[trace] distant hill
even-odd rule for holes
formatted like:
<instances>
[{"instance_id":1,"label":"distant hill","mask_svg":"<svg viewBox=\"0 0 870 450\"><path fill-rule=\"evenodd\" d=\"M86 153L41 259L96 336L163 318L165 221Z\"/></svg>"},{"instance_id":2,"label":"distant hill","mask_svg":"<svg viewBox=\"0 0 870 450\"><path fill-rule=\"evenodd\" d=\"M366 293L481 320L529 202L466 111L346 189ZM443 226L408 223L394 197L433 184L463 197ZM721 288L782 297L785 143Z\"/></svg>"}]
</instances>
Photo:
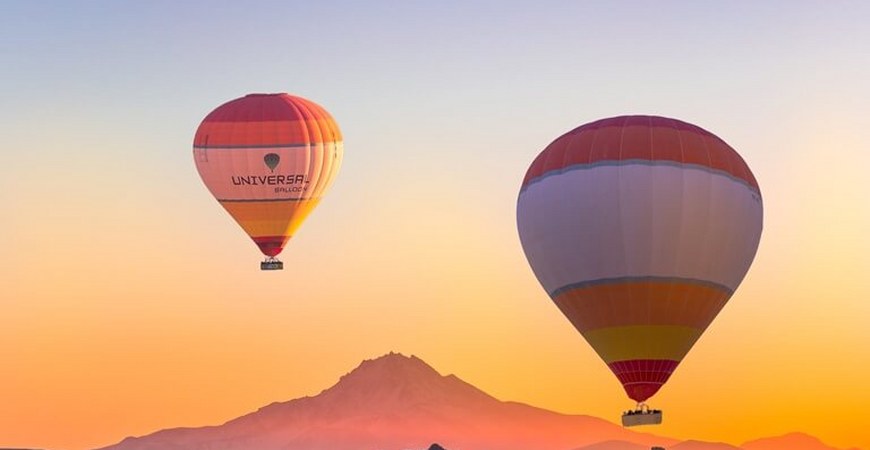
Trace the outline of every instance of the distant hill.
<instances>
[{"instance_id":1,"label":"distant hill","mask_svg":"<svg viewBox=\"0 0 870 450\"><path fill-rule=\"evenodd\" d=\"M801 433L791 433L782 436L765 438L755 440L747 442L741 445L742 450L779 450L783 449L794 450L839 450L834 447L829 446L823 443L817 438Z\"/></svg>"},{"instance_id":2,"label":"distant hill","mask_svg":"<svg viewBox=\"0 0 870 450\"><path fill-rule=\"evenodd\" d=\"M580 448L574 450L650 450L649 446L623 441L604 441Z\"/></svg>"},{"instance_id":3,"label":"distant hill","mask_svg":"<svg viewBox=\"0 0 870 450\"><path fill-rule=\"evenodd\" d=\"M100 450L347 450L373 449L382 450L436 449L434 441L445 450L647 450L656 445L671 450L741 450L728 444L676 440L635 431L598 418L584 415L565 415L519 403L500 401L453 375L443 376L417 357L392 353L375 359L363 361L357 368L342 377L335 385L315 396L274 403L220 425L195 428L172 428L139 437L130 437ZM805 434L779 437L748 442L743 450L832 450Z\"/></svg>"},{"instance_id":4,"label":"distant hill","mask_svg":"<svg viewBox=\"0 0 870 450\"><path fill-rule=\"evenodd\" d=\"M723 443L715 443L690 440L666 448L669 450L742 450L738 447ZM780 449L783 450L792 450L790 449Z\"/></svg>"}]
</instances>

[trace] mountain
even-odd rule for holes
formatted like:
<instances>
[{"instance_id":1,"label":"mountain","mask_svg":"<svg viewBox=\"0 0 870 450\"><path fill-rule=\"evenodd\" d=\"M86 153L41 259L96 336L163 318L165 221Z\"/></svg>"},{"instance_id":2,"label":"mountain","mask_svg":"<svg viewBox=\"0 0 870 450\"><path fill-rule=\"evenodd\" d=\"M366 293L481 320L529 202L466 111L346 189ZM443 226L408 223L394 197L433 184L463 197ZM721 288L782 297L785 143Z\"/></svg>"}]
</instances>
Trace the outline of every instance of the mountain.
<instances>
[{"instance_id":1,"label":"mountain","mask_svg":"<svg viewBox=\"0 0 870 450\"><path fill-rule=\"evenodd\" d=\"M195 428L173 428L140 437L131 437L99 450L382 450L437 449L435 442L444 450L647 450L656 445L671 450L837 450L808 435L797 433L751 441L738 448L729 444L676 440L633 431L593 416L561 414L519 403L500 401L453 375L444 376L417 357L392 353L375 359L363 361L358 367L340 378L336 384L315 396L274 403L220 425Z\"/></svg>"},{"instance_id":2,"label":"mountain","mask_svg":"<svg viewBox=\"0 0 870 450\"><path fill-rule=\"evenodd\" d=\"M714 443L690 440L670 446L664 446L668 450L741 450L740 448L721 443ZM623 441L606 441L583 447L575 450L650 450L651 447ZM789 450L791 449L783 448L779 450Z\"/></svg>"},{"instance_id":3,"label":"mountain","mask_svg":"<svg viewBox=\"0 0 870 450\"><path fill-rule=\"evenodd\" d=\"M763 438L747 442L738 447L727 444L696 441L687 441L668 447L667 450L840 450L822 443L818 438L801 433L791 433L782 436ZM622 441L606 441L583 447L575 450L649 450L649 447Z\"/></svg>"},{"instance_id":4,"label":"mountain","mask_svg":"<svg viewBox=\"0 0 870 450\"><path fill-rule=\"evenodd\" d=\"M758 439L741 444L741 448L745 450L778 450L782 449L795 450L839 450L834 447L829 446L823 443L817 438L801 433L791 433L782 436Z\"/></svg>"},{"instance_id":5,"label":"mountain","mask_svg":"<svg viewBox=\"0 0 870 450\"><path fill-rule=\"evenodd\" d=\"M650 450L650 446L642 445L624 441L604 441L580 448L575 450Z\"/></svg>"},{"instance_id":6,"label":"mountain","mask_svg":"<svg viewBox=\"0 0 870 450\"><path fill-rule=\"evenodd\" d=\"M563 450L581 447L604 441L621 441L648 449L653 445L670 446L678 441L636 432L598 418L582 415L564 415L519 403L500 401L453 375L443 376L417 357L392 353L373 360L366 360L331 387L317 395L268 405L254 412L217 426L167 429L142 437L129 437L102 450L388 450L427 449L434 441L451 450Z\"/></svg>"},{"instance_id":7,"label":"mountain","mask_svg":"<svg viewBox=\"0 0 870 450\"><path fill-rule=\"evenodd\" d=\"M724 443L717 443L705 442L693 440L689 440L667 448L670 450L741 450L740 448ZM792 450L783 448L782 450Z\"/></svg>"}]
</instances>

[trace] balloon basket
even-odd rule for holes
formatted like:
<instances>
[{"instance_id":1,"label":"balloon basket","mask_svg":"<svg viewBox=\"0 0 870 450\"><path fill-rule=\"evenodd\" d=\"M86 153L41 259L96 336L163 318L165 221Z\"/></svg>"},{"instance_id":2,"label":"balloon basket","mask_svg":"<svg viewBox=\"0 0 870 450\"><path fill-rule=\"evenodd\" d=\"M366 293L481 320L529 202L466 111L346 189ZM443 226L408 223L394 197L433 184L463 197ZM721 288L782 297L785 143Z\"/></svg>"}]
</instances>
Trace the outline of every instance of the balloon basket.
<instances>
[{"instance_id":1,"label":"balloon basket","mask_svg":"<svg viewBox=\"0 0 870 450\"><path fill-rule=\"evenodd\" d=\"M263 261L260 265L261 270L265 271L270 270L283 270L283 262L274 258L268 258L267 260Z\"/></svg>"},{"instance_id":2,"label":"balloon basket","mask_svg":"<svg viewBox=\"0 0 870 450\"><path fill-rule=\"evenodd\" d=\"M622 416L622 424L624 427L628 427L644 425L657 425L662 423L662 410L649 409L645 404L641 403L637 407L636 409L625 412Z\"/></svg>"}]
</instances>

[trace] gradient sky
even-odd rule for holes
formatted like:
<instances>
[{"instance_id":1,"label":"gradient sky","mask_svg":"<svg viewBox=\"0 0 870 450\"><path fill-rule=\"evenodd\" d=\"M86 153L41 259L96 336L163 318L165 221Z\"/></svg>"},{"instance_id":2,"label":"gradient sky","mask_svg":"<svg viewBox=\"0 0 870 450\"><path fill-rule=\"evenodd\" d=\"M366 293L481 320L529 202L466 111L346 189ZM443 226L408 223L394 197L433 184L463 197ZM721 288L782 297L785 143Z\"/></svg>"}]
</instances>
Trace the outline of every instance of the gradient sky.
<instances>
[{"instance_id":1,"label":"gradient sky","mask_svg":"<svg viewBox=\"0 0 870 450\"><path fill-rule=\"evenodd\" d=\"M667 420L655 432L676 437L731 442L794 431L810 432L832 446L870 448L865 409L870 402L870 305L870 183L870 136L870 2L612 2L404 1L382 2L67 2L7 1L0 3L0 242L0 445L76 450L101 446L168 427L218 424L274 401L317 394L361 361L395 350L419 356L443 373L453 373L501 399L520 401L566 413L590 414L617 421L619 412L632 406L616 379L551 302L527 266L515 228L515 198L528 164L553 138L585 122L620 114L656 114L679 118L710 130L739 151L755 173L765 200L765 228L758 254L743 285L651 404L667 411ZM190 152L194 131L204 116L221 103L251 92L290 92L317 101L333 114L345 135L345 160L337 182L282 255L289 271L260 273L258 249L209 195L197 175Z\"/></svg>"}]
</instances>

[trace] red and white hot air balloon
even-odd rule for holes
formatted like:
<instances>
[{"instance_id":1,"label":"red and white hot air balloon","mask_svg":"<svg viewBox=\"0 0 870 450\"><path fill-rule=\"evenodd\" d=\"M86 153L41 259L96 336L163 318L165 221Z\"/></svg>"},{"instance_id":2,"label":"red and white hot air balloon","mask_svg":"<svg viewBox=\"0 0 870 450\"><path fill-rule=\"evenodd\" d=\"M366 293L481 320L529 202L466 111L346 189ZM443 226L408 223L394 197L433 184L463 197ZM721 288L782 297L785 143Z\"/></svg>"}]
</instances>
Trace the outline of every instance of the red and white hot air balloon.
<instances>
[{"instance_id":1,"label":"red and white hot air balloon","mask_svg":"<svg viewBox=\"0 0 870 450\"><path fill-rule=\"evenodd\" d=\"M526 173L517 201L517 226L525 254L537 278L550 297L614 373L630 398L638 402L638 409L622 416L626 425L662 422L660 410L650 412L643 403L660 389L738 287L752 263L762 233L762 201L758 183L742 158L724 141L700 127L674 119L652 116L621 116L585 124L557 138L538 155Z\"/></svg>"},{"instance_id":2,"label":"red and white hot air balloon","mask_svg":"<svg viewBox=\"0 0 870 450\"><path fill-rule=\"evenodd\" d=\"M317 205L331 185L340 168L343 152L342 135L334 119L319 105L303 98L283 93L279 94L251 94L225 103L207 115L198 128L194 139L193 154L197 169L204 183L218 201L252 239L267 258L261 265L262 270L282 269L283 265L276 257L309 214Z\"/></svg>"}]
</instances>

